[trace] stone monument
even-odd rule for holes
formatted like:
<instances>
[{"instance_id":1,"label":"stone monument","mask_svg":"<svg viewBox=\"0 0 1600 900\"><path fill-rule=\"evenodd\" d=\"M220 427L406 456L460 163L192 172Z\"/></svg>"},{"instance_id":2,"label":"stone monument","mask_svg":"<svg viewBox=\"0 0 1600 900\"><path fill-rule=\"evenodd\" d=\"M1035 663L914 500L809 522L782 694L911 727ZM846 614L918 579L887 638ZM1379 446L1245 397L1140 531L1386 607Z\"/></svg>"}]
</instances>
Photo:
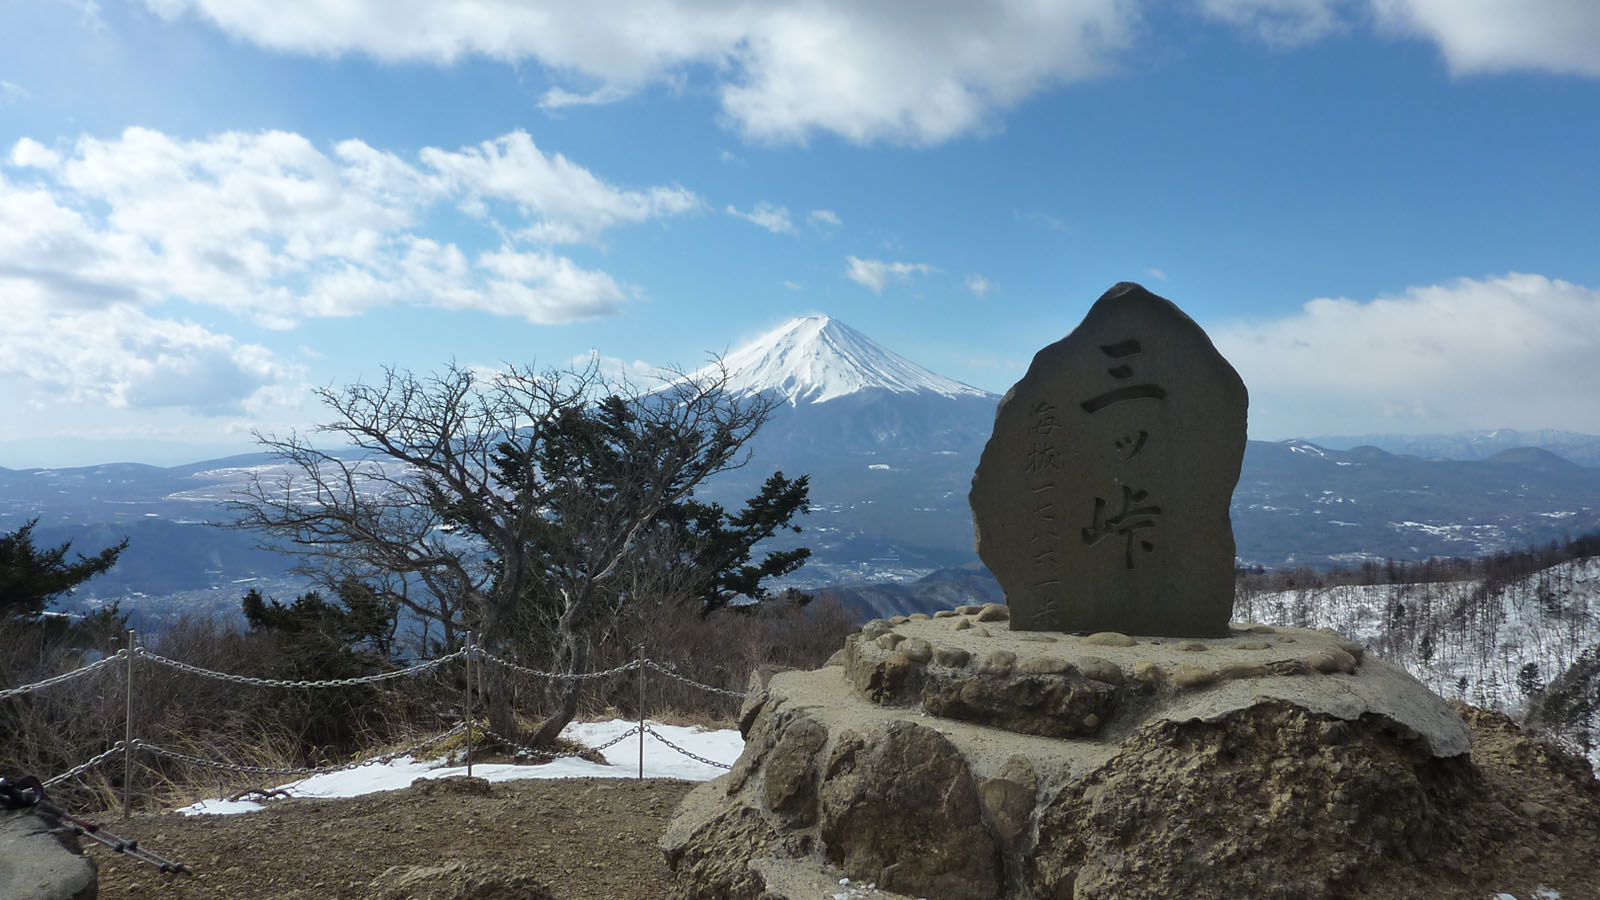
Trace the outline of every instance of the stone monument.
<instances>
[{"instance_id":1,"label":"stone monument","mask_svg":"<svg viewBox=\"0 0 1600 900\"><path fill-rule=\"evenodd\" d=\"M661 843L681 900L813 900L820 897L951 900L1125 900L1280 898L1326 900L1351 895L1375 877L1481 853L1457 828L1473 814L1469 730L1455 711L1405 672L1334 633L1230 623L1235 555L1228 508L1245 444L1246 388L1196 324L1169 302L1133 284L1119 284L1098 300L1076 331L1044 350L1002 403L971 492L980 550L1010 601L869 622L820 670L755 673L740 718L745 748L731 772L694 790L681 805Z\"/></svg>"},{"instance_id":2,"label":"stone monument","mask_svg":"<svg viewBox=\"0 0 1600 900\"><path fill-rule=\"evenodd\" d=\"M1014 630L1208 636L1225 635L1233 601L1235 550L1229 508L1245 448L1247 392L1240 378L1200 327L1171 302L1126 281L1104 293L1072 334L1038 352L1026 374L1000 402L993 433L977 468L970 497L979 555L1004 589Z\"/></svg>"}]
</instances>

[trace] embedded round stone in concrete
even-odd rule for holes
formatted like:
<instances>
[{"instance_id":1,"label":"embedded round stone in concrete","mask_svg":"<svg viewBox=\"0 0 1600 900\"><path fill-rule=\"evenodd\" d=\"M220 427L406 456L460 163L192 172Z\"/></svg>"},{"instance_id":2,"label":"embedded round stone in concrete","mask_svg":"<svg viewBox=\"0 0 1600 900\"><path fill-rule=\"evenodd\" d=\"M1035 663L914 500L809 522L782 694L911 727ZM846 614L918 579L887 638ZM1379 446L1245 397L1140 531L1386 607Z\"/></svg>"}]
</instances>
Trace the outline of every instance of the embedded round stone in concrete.
<instances>
[{"instance_id":1,"label":"embedded round stone in concrete","mask_svg":"<svg viewBox=\"0 0 1600 900\"><path fill-rule=\"evenodd\" d=\"M1124 673L1120 666L1099 657L1087 656L1078 658L1075 663L1080 672L1090 679L1113 685L1120 685L1124 683Z\"/></svg>"},{"instance_id":2,"label":"embedded round stone in concrete","mask_svg":"<svg viewBox=\"0 0 1600 900\"><path fill-rule=\"evenodd\" d=\"M1190 689L1207 686L1216 682L1217 674L1214 670L1190 664L1181 664L1174 671L1172 677L1173 682L1180 688Z\"/></svg>"},{"instance_id":3,"label":"embedded round stone in concrete","mask_svg":"<svg viewBox=\"0 0 1600 900\"><path fill-rule=\"evenodd\" d=\"M1117 632L1097 632L1083 638L1082 642L1089 645L1111 647L1130 647L1135 646L1137 642L1131 637L1125 634Z\"/></svg>"},{"instance_id":4,"label":"embedded round stone in concrete","mask_svg":"<svg viewBox=\"0 0 1600 900\"><path fill-rule=\"evenodd\" d=\"M926 663L932 658L933 652L932 646L929 641L919 638L907 638L896 649L914 663Z\"/></svg>"},{"instance_id":5,"label":"embedded round stone in concrete","mask_svg":"<svg viewBox=\"0 0 1600 900\"><path fill-rule=\"evenodd\" d=\"M1046 675L1061 674L1071 670L1072 666L1064 660L1052 657L1031 657L1018 664L1018 670L1024 674L1039 675Z\"/></svg>"},{"instance_id":6,"label":"embedded round stone in concrete","mask_svg":"<svg viewBox=\"0 0 1600 900\"><path fill-rule=\"evenodd\" d=\"M1014 652L1003 650L996 650L985 655L979 663L978 671L981 675L1002 676L1010 674L1016 664L1017 656Z\"/></svg>"},{"instance_id":7,"label":"embedded round stone in concrete","mask_svg":"<svg viewBox=\"0 0 1600 900\"><path fill-rule=\"evenodd\" d=\"M996 603L986 603L975 616L976 621L982 622L1005 621L1009 619L1009 611L1005 605Z\"/></svg>"}]
</instances>

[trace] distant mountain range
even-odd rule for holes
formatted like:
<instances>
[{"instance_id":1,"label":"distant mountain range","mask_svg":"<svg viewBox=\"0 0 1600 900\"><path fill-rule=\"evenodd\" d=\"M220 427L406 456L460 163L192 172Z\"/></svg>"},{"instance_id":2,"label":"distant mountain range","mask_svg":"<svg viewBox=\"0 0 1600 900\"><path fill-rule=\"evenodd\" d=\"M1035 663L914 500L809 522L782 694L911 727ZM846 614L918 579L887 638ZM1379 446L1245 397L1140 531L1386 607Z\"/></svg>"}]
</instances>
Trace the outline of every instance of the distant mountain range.
<instances>
[{"instance_id":1,"label":"distant mountain range","mask_svg":"<svg viewBox=\"0 0 1600 900\"><path fill-rule=\"evenodd\" d=\"M1584 466L1600 467L1600 436L1557 430L1518 431L1512 428L1461 432L1453 434L1404 435L1400 434L1370 434L1355 436L1318 436L1306 438L1309 442L1331 449L1352 449L1359 446L1373 446L1395 454L1463 461L1485 460L1507 451L1528 448L1543 450Z\"/></svg>"},{"instance_id":2,"label":"distant mountain range","mask_svg":"<svg viewBox=\"0 0 1600 900\"><path fill-rule=\"evenodd\" d=\"M961 591L981 596L987 576L976 564L967 496L973 470L991 430L998 396L937 374L900 356L834 318L797 318L727 355L731 389L740 394L765 393L779 404L753 446L753 462L709 484L701 493L730 505L743 501L773 470L811 475L811 508L788 543L813 547L814 560L797 574L804 588L874 583L873 596L887 610ZM1249 442L1232 510L1240 562L1269 567L1480 554L1600 530L1600 469L1576 463L1600 459L1600 438L1557 432L1498 432L1419 438L1377 435L1315 441ZM101 596L160 593L233 607L246 586L288 585L284 558L254 548L251 536L198 524L221 515L220 503L252 472L274 464L260 454L166 468L137 465L0 471L0 531L38 515L41 540L77 539L86 552L128 534L131 548L114 571L85 589Z\"/></svg>"}]
</instances>

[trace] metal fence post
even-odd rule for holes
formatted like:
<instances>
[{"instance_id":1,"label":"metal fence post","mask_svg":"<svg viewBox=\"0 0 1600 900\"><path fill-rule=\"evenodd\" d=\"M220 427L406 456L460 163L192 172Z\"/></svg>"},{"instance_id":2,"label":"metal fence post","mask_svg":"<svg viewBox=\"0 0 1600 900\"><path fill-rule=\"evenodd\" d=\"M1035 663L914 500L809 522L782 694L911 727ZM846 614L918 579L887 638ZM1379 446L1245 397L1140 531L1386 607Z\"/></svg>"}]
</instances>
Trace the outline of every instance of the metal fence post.
<instances>
[{"instance_id":1,"label":"metal fence post","mask_svg":"<svg viewBox=\"0 0 1600 900\"><path fill-rule=\"evenodd\" d=\"M135 630L129 629L127 633L127 642L126 649L128 654L125 683L125 718L123 807L122 814L123 820L127 821L131 814L131 798L134 773L132 756L133 750L133 689L137 638Z\"/></svg>"},{"instance_id":2,"label":"metal fence post","mask_svg":"<svg viewBox=\"0 0 1600 900\"><path fill-rule=\"evenodd\" d=\"M638 684L639 747L638 764L638 777L641 781L644 776L644 747L646 735L645 728L645 675L646 671L645 656L645 644L641 642L638 646L637 660Z\"/></svg>"},{"instance_id":3,"label":"metal fence post","mask_svg":"<svg viewBox=\"0 0 1600 900\"><path fill-rule=\"evenodd\" d=\"M467 773L468 777L472 777L473 765L473 739L474 717L473 695L475 636L474 632L468 631L466 638L465 672L466 676L466 751Z\"/></svg>"}]
</instances>

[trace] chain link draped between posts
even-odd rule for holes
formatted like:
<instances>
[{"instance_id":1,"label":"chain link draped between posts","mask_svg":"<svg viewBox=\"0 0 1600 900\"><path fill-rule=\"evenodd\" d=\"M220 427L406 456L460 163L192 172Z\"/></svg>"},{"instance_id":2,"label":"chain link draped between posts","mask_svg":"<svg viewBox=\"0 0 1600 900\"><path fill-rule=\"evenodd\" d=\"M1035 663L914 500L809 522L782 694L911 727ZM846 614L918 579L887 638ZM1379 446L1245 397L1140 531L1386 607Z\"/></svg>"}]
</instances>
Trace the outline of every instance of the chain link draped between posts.
<instances>
[{"instance_id":1,"label":"chain link draped between posts","mask_svg":"<svg viewBox=\"0 0 1600 900\"><path fill-rule=\"evenodd\" d=\"M734 766L700 756L674 743L646 724L643 731L671 749L689 758L706 765L725 770L731 770Z\"/></svg>"},{"instance_id":2,"label":"chain link draped between posts","mask_svg":"<svg viewBox=\"0 0 1600 900\"><path fill-rule=\"evenodd\" d=\"M473 647L475 659L491 662L510 670L527 676L560 680L577 681L589 680L607 677L638 668L639 664L637 660L606 670L584 673L570 673L548 672L517 664L493 654L481 647Z\"/></svg>"},{"instance_id":3,"label":"chain link draped between posts","mask_svg":"<svg viewBox=\"0 0 1600 900\"><path fill-rule=\"evenodd\" d=\"M138 657L190 674L243 685L263 687L315 689L363 685L423 674L454 660L466 657L467 650L463 649L429 661L398 670L367 676L326 680L281 680L255 677L219 672L164 657L139 647L135 652Z\"/></svg>"},{"instance_id":4,"label":"chain link draped between posts","mask_svg":"<svg viewBox=\"0 0 1600 900\"><path fill-rule=\"evenodd\" d=\"M655 661L646 659L641 661L647 666L680 682L687 684L703 691L731 697L744 697L746 692L720 688L700 683L679 674L673 669Z\"/></svg>"},{"instance_id":5,"label":"chain link draped between posts","mask_svg":"<svg viewBox=\"0 0 1600 900\"><path fill-rule=\"evenodd\" d=\"M124 742L119 741L101 753L63 773L43 782L44 787L49 788L84 773L125 749Z\"/></svg>"},{"instance_id":6,"label":"chain link draped between posts","mask_svg":"<svg viewBox=\"0 0 1600 900\"><path fill-rule=\"evenodd\" d=\"M55 686L92 673L100 669L111 666L127 658L127 650L123 649L112 655L85 666L41 681L12 688L0 690L0 700Z\"/></svg>"},{"instance_id":7,"label":"chain link draped between posts","mask_svg":"<svg viewBox=\"0 0 1600 900\"><path fill-rule=\"evenodd\" d=\"M541 758L548 762L563 759L582 759L582 753L556 753L540 750L522 745L482 725L475 727L486 736L495 740L519 754ZM620 743L627 738L639 732L639 726L634 726L609 740L596 746L586 748L585 752L601 752Z\"/></svg>"},{"instance_id":8,"label":"chain link draped between posts","mask_svg":"<svg viewBox=\"0 0 1600 900\"><path fill-rule=\"evenodd\" d=\"M675 668L645 657L642 646L636 659L610 669L585 673L547 672L507 660L478 646L472 636L460 650L422 663L375 675L315 681L270 679L221 672L162 656L139 646L133 632L128 633L128 646L112 655L77 669L36 682L0 691L0 700L52 687L125 662L126 723L124 739L86 761L42 783L49 788L82 775L120 753L124 759L124 817L129 813L132 779L132 753L137 750L187 764L252 775L305 776L334 773L392 761L417 752L459 734L466 733L469 768L473 731L478 731L523 755L546 760L581 758L581 754L555 753L524 746L472 721L470 680L477 665L490 663L527 676L572 681L589 681L636 670L640 681L640 716L639 723L588 752L601 752L637 734L640 741L639 777L643 778L643 745L646 734L678 753L703 764L726 770L733 766L700 756L669 740L645 721L644 676L649 669L699 690L727 697L744 697L744 692L703 684L676 672ZM315 689L364 685L424 674L459 659L467 661L469 685L464 720L449 729L403 749L342 765L317 767L271 767L236 764L177 751L133 737L133 667L139 659L191 675L247 686L292 689Z\"/></svg>"}]
</instances>

